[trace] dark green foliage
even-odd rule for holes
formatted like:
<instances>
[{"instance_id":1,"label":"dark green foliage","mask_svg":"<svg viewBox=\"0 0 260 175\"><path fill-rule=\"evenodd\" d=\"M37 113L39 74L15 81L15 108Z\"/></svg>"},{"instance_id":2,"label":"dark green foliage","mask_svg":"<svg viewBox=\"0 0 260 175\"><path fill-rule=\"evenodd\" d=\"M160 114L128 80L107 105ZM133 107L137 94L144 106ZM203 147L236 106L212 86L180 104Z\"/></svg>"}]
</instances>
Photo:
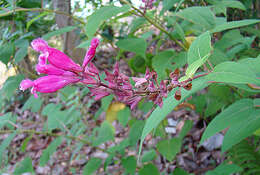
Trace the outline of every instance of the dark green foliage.
<instances>
[{"instance_id":1,"label":"dark green foliage","mask_svg":"<svg viewBox=\"0 0 260 175\"><path fill-rule=\"evenodd\" d=\"M241 141L240 143L236 145L228 152L229 158L231 161L243 168L243 172L240 174L245 175L255 175L260 173L260 154L258 148L259 142L259 138L257 137L253 138L257 140L258 141L254 144L252 144L252 142L250 139Z\"/></svg>"}]
</instances>

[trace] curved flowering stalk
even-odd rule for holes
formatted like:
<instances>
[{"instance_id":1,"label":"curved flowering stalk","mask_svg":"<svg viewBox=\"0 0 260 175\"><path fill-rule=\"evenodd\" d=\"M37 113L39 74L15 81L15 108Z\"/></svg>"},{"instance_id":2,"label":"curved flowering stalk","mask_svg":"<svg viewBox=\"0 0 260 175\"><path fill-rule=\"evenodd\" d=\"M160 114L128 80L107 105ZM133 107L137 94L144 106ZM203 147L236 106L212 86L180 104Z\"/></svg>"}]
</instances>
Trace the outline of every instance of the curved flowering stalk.
<instances>
[{"instance_id":1,"label":"curved flowering stalk","mask_svg":"<svg viewBox=\"0 0 260 175\"><path fill-rule=\"evenodd\" d=\"M95 101L111 94L115 95L116 100L124 103L130 105L131 109L134 109L137 105L139 101L146 97L162 108L163 104L163 98L166 98L168 93L175 88L179 88L175 94L175 99L180 100L181 96L180 90L182 87L188 90L191 89L192 83L191 85L192 78L182 82L178 82L179 76L179 70L177 69L170 74L170 80L162 80L159 85L157 81L157 72L147 69L144 78L131 77L135 83L135 87L130 83L130 79L131 78L119 72L119 65L117 62L115 65L112 73L106 70L105 71L106 77L104 82L101 81L99 71L91 61L94 58L96 50L99 44L99 40L96 38L92 39L91 44L87 52L82 65L77 64L63 52L49 46L45 40L39 38L32 41L31 45L34 50L41 53L39 57L39 61L36 67L36 71L40 74L48 74L33 81L28 79L23 80L20 85L20 90L25 90L31 87L31 92L37 98L37 92L44 93L52 93L70 84L81 83L86 85L89 89L91 93L91 96L95 96Z\"/></svg>"}]
</instances>

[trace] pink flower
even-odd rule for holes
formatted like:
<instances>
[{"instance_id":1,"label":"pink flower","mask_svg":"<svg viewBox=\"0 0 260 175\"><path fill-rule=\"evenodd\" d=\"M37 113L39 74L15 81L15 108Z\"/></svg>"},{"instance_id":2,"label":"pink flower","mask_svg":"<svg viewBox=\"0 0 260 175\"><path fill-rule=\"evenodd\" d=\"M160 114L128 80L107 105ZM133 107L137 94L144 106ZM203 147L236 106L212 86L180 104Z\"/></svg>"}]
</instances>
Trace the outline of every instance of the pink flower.
<instances>
[{"instance_id":1,"label":"pink flower","mask_svg":"<svg viewBox=\"0 0 260 175\"><path fill-rule=\"evenodd\" d=\"M54 75L50 75L42 77L41 77L33 81L26 79L28 80L23 80L20 85L20 89L23 90L25 90L32 87L31 92L37 99L37 92L46 93L50 93L55 92L60 89L70 84L75 83L79 81L79 79L75 77L66 77Z\"/></svg>"},{"instance_id":2,"label":"pink flower","mask_svg":"<svg viewBox=\"0 0 260 175\"><path fill-rule=\"evenodd\" d=\"M96 48L98 47L99 43L99 39L97 38L93 38L91 41L90 47L89 48L87 52L83 62L82 66L85 70L85 68L88 64L94 57L95 56Z\"/></svg>"},{"instance_id":3,"label":"pink flower","mask_svg":"<svg viewBox=\"0 0 260 175\"><path fill-rule=\"evenodd\" d=\"M47 43L47 42L40 38L33 40L31 44L33 49L39 52L43 53L50 63L51 64L56 67L64 70L76 72L82 72L82 68L68 57L67 55L60 51L54 48L49 47Z\"/></svg>"}]
</instances>

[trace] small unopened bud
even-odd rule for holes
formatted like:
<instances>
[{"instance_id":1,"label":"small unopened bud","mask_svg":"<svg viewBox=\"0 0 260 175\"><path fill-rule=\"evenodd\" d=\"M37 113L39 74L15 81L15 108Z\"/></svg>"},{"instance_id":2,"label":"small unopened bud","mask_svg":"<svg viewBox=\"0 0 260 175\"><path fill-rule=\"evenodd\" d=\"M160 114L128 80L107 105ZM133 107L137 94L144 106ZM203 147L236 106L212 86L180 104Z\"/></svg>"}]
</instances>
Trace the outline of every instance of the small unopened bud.
<instances>
[{"instance_id":1,"label":"small unopened bud","mask_svg":"<svg viewBox=\"0 0 260 175\"><path fill-rule=\"evenodd\" d=\"M176 70L175 68L175 71L170 73L170 75L169 75L172 80L177 81L180 74L178 67Z\"/></svg>"},{"instance_id":2,"label":"small unopened bud","mask_svg":"<svg viewBox=\"0 0 260 175\"><path fill-rule=\"evenodd\" d=\"M175 93L175 99L179 101L181 98L181 88L179 88Z\"/></svg>"},{"instance_id":3,"label":"small unopened bud","mask_svg":"<svg viewBox=\"0 0 260 175\"><path fill-rule=\"evenodd\" d=\"M192 83L189 83L184 86L182 87L187 90L191 90L192 88Z\"/></svg>"}]
</instances>

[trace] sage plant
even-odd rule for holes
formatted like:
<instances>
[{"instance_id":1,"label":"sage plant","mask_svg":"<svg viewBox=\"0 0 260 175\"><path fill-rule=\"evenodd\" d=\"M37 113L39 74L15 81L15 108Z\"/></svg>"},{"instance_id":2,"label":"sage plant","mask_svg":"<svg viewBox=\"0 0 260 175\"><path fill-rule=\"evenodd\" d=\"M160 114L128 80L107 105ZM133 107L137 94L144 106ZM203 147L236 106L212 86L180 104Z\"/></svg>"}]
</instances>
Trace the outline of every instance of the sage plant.
<instances>
[{"instance_id":1,"label":"sage plant","mask_svg":"<svg viewBox=\"0 0 260 175\"><path fill-rule=\"evenodd\" d=\"M36 98L38 97L37 92L44 93L50 93L55 92L64 87L72 84L81 83L87 86L91 92L91 96L95 96L95 100L99 100L106 96L113 94L117 100L128 105L133 109L137 106L138 102L144 98L153 101L155 105L163 106L163 98L166 98L168 93L175 88L179 88L175 94L175 99L180 100L181 96L180 88L183 88L190 90L192 78L179 83L179 70L177 69L169 75L170 79L161 81L160 84L157 80L157 73L153 70L146 69L145 77L140 78L136 77L129 77L119 71L119 65L117 61L115 64L112 73L105 69L105 81L102 83L100 76L100 72L92 62L97 48L99 44L99 40L96 38L92 39L90 46L87 52L82 65L77 64L63 52L49 46L47 42L40 38L39 38L32 41L31 45L34 50L41 53L38 59L38 63L36 66L36 71L40 74L47 74L35 80L26 79L21 82L20 87L21 90L25 90L31 87L31 92ZM130 82L130 78L135 82L134 87Z\"/></svg>"}]
</instances>

